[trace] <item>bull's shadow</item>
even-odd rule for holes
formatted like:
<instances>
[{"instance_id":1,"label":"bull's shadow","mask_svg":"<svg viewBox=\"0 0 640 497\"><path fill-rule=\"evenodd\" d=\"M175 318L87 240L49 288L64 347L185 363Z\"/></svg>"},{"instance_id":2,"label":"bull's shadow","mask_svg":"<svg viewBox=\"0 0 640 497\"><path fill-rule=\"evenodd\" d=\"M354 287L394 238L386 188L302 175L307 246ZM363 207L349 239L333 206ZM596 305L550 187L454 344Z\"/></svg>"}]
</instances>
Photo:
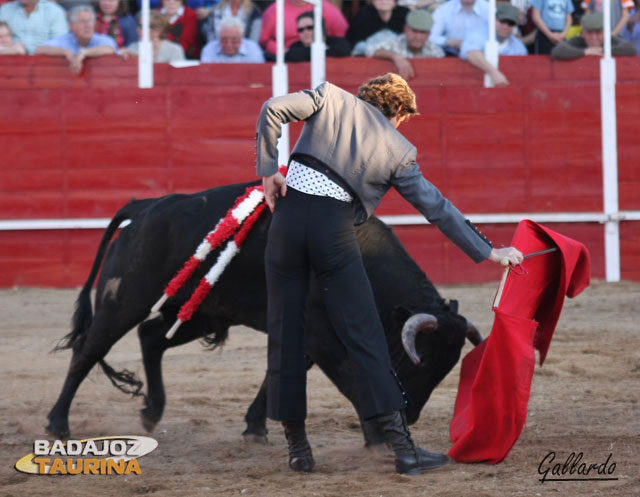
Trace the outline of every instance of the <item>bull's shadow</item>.
<instances>
[{"instance_id":1,"label":"bull's shadow","mask_svg":"<svg viewBox=\"0 0 640 497\"><path fill-rule=\"evenodd\" d=\"M160 420L165 406L161 361L164 350L200 338L213 348L225 341L230 326L243 325L266 332L266 289L264 269L264 255L267 233L271 217L267 210L254 225L243 246L189 322L185 322L171 340L164 338L183 304L191 296L200 280L218 256L214 251L179 292L165 303L158 316L148 319L150 309L162 294L165 286L188 259L205 236L253 182L221 187L190 195L176 194L156 199L133 201L119 210L105 231L88 279L78 297L71 333L65 337L59 348L72 348L73 354L61 394L49 414L48 433L61 438L69 436L68 416L71 403L79 385L98 362L115 386L139 396L142 384L131 372L114 370L103 360L111 347L129 330L137 326L148 385L144 408L141 412L144 427L150 432ZM457 314L457 305L445 302L435 287L409 255L389 227L374 216L356 230L366 270L371 282L395 370L408 396L407 418L410 424L415 422L434 389L457 363L466 335L476 344L481 340L478 332L465 318ZM308 301L305 352L311 365L315 362L358 411L357 399L349 360L329 321L320 293L312 282ZM266 436L266 392L264 383L245 417L248 426L243 435L262 438ZM419 333L413 337L417 353L423 360L416 366L405 351L401 335L407 319L417 315ZM384 443L376 422L361 420L365 443L371 445ZM95 315L91 310L90 293L96 277ZM131 222L110 242L121 223L126 220Z\"/></svg>"}]
</instances>

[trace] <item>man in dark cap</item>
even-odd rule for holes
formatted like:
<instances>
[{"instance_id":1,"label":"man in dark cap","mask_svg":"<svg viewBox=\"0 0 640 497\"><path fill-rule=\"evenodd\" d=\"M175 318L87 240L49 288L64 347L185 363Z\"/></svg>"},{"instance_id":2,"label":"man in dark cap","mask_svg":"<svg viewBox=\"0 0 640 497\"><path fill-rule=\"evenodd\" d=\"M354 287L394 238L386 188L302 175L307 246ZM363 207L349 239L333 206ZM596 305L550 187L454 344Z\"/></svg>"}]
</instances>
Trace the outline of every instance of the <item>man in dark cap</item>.
<instances>
[{"instance_id":1,"label":"man in dark cap","mask_svg":"<svg viewBox=\"0 0 640 497\"><path fill-rule=\"evenodd\" d=\"M582 34L559 43L552 50L551 55L554 59L563 60L573 60L586 55L601 56L604 54L603 46L604 42L603 23L603 13L590 13L583 16L581 24L582 26ZM613 56L633 56L637 54L636 48L634 44L617 36L611 36L611 50Z\"/></svg>"},{"instance_id":2,"label":"man in dark cap","mask_svg":"<svg viewBox=\"0 0 640 497\"><path fill-rule=\"evenodd\" d=\"M485 45L489 38L489 29L473 30L463 39L459 56L490 76L495 86L508 86L509 82L504 74L491 64L486 58L484 52ZM496 8L496 38L500 55L527 55L528 51L523 43L512 33L519 20L519 10L511 4L502 4Z\"/></svg>"}]
</instances>

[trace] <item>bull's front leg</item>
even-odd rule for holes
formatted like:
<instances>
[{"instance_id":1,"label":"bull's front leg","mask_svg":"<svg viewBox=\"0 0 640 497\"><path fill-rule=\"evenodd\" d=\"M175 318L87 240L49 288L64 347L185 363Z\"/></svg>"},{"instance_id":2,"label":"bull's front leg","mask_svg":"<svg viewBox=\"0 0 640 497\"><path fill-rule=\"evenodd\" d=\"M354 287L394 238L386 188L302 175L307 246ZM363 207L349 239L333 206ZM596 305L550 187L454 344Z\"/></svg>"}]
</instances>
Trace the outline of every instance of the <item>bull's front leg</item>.
<instances>
[{"instance_id":1,"label":"bull's front leg","mask_svg":"<svg viewBox=\"0 0 640 497\"><path fill-rule=\"evenodd\" d=\"M361 427L365 441L365 447L370 448L376 448L383 447L385 443L384 433L379 425L378 421L374 418L366 420L360 419Z\"/></svg>"},{"instance_id":2,"label":"bull's front leg","mask_svg":"<svg viewBox=\"0 0 640 497\"><path fill-rule=\"evenodd\" d=\"M267 380L266 375L255 398L245 414L245 421L247 426L242 435L247 441L266 444L268 441L267 437L268 431L266 427L267 384Z\"/></svg>"},{"instance_id":3,"label":"bull's front leg","mask_svg":"<svg viewBox=\"0 0 640 497\"><path fill-rule=\"evenodd\" d=\"M266 375L254 400L248 409L245 415L245 420L247 427L242 434L245 440L265 444L269 441L267 437L268 431L266 426L267 396L267 379ZM313 366L314 362L306 355L307 371Z\"/></svg>"}]
</instances>

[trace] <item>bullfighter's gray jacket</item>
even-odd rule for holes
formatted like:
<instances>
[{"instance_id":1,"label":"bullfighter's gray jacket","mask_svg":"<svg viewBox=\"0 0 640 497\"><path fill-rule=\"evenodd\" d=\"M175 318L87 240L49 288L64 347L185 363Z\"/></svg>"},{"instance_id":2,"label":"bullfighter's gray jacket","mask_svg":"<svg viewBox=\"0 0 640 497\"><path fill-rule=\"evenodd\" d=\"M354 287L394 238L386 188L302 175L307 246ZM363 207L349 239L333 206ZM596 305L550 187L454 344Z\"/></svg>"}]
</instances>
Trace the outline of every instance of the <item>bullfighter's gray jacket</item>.
<instances>
[{"instance_id":1,"label":"bullfighter's gray jacket","mask_svg":"<svg viewBox=\"0 0 640 497\"><path fill-rule=\"evenodd\" d=\"M304 162L325 172L331 177L337 176L357 200L354 224L361 224L372 214L391 185L430 222L435 225L473 260L479 262L487 258L491 251L491 244L460 212L436 187L424 178L416 161L416 149L377 108L332 84L327 82L314 89L272 98L263 105L257 124L257 175L270 176L278 171L276 140L281 136L281 125L288 122L306 121L291 157L306 156L313 158L320 164Z\"/></svg>"}]
</instances>

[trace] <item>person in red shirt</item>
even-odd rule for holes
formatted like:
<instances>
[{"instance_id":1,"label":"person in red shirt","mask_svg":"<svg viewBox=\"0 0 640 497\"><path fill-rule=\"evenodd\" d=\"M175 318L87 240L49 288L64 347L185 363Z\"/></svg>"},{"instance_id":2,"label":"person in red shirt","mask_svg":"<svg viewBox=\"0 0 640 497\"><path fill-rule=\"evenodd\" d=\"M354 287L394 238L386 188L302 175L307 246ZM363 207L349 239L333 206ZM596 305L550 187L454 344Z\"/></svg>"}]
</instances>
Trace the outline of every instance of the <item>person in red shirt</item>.
<instances>
[{"instance_id":1,"label":"person in red shirt","mask_svg":"<svg viewBox=\"0 0 640 497\"><path fill-rule=\"evenodd\" d=\"M313 5L303 0L285 0L284 5L284 24L285 50L288 50L293 43L299 40L297 29L297 19L300 14L304 12L313 10ZM259 41L260 44L265 51L265 56L269 59L273 60L276 53L276 4L274 3L264 11L262 18L262 28ZM348 27L348 23L339 9L326 0L323 0L323 18L326 28L326 32L327 36L333 36L344 37Z\"/></svg>"},{"instance_id":2,"label":"person in red shirt","mask_svg":"<svg viewBox=\"0 0 640 497\"><path fill-rule=\"evenodd\" d=\"M178 43L183 47L186 57L190 59L199 59L201 48L198 41L198 21L196 12L191 8L184 6L184 0L162 0L162 7L161 12L169 17L170 22L169 33L167 39Z\"/></svg>"}]
</instances>

